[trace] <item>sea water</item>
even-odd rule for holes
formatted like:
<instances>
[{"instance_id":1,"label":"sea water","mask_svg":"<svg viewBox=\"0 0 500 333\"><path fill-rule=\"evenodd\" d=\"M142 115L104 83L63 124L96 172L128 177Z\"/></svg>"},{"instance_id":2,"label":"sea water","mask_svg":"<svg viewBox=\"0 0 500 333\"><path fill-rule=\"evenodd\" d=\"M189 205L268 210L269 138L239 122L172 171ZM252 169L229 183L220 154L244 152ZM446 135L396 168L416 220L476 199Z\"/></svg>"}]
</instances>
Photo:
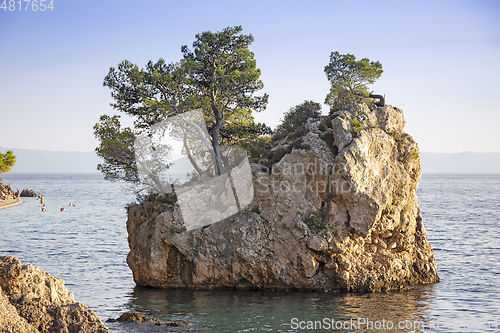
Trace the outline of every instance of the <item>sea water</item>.
<instances>
[{"instance_id":1,"label":"sea water","mask_svg":"<svg viewBox=\"0 0 500 333\"><path fill-rule=\"evenodd\" d=\"M6 183L21 190L27 187L44 194L47 211L42 213L39 201L34 198L24 198L21 205L0 210L0 255L11 255L19 257L23 264L32 264L65 281L66 285L74 294L76 300L85 304L104 320L117 317L126 311L135 311L163 320L178 320L191 322L191 326L172 328L143 324L106 323L113 332L318 332L322 331L353 332L373 331L438 332L500 332L500 175L423 175L418 191L422 213L429 240L434 249L440 278L440 283L419 286L409 291L363 294L299 292L202 291L150 289L136 287L125 260L128 250L126 226L126 205L134 200L133 194L125 189L124 184L107 182L98 174L12 174L2 175ZM76 207L67 206L71 201Z\"/></svg>"}]
</instances>

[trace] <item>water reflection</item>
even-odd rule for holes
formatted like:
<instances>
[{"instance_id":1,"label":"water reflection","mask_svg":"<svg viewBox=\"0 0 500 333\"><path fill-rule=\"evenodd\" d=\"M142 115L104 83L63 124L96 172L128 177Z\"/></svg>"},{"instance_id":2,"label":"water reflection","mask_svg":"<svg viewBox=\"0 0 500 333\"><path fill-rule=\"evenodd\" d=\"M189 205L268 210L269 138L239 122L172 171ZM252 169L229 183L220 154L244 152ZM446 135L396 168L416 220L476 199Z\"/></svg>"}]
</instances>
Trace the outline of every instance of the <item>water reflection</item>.
<instances>
[{"instance_id":1,"label":"water reflection","mask_svg":"<svg viewBox=\"0 0 500 333\"><path fill-rule=\"evenodd\" d=\"M422 285L410 291L365 294L361 295L332 293L296 292L217 291L185 290L166 290L135 287L132 292L127 306L130 311L137 311L164 320L178 320L191 322L193 326L175 329L175 331L234 332L264 331L293 332L306 331L293 325L293 317L295 322L322 321L323 329L329 330L324 326L325 320L330 323L350 321L351 317L357 324L360 317L373 322L392 321L395 330L400 321L418 321L426 327L431 327L435 318L429 317L436 298L436 284ZM132 331L155 331L155 328L136 325ZM342 329L342 331L367 331L365 327L356 326L356 329ZM113 331L118 332L126 328L118 326L110 327ZM398 331L418 332L423 330L415 329L399 330ZM130 332L130 325L125 329Z\"/></svg>"}]
</instances>

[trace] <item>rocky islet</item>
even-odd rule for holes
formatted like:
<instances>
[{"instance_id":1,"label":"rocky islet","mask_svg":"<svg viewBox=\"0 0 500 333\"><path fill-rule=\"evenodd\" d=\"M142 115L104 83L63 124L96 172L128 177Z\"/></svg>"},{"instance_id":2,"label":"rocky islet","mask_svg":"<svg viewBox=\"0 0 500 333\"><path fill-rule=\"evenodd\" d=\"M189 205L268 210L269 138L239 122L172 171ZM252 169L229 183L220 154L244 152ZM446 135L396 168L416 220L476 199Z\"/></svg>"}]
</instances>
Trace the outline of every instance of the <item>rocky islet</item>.
<instances>
[{"instance_id":1,"label":"rocky islet","mask_svg":"<svg viewBox=\"0 0 500 333\"><path fill-rule=\"evenodd\" d=\"M360 103L347 106L328 117L308 119L299 138L281 138L272 149L275 157L272 163L252 164L254 194L253 204L243 212L209 226L190 231L185 230L182 214L176 204L166 207L152 201L129 207L127 225L130 252L127 261L137 285L167 288L189 288L193 289L220 288L262 290L309 290L358 292L409 289L418 284L439 281L435 259L423 223L416 191L421 175L418 145L410 135L404 132L405 121L402 110L388 105L380 107Z\"/></svg>"}]
</instances>

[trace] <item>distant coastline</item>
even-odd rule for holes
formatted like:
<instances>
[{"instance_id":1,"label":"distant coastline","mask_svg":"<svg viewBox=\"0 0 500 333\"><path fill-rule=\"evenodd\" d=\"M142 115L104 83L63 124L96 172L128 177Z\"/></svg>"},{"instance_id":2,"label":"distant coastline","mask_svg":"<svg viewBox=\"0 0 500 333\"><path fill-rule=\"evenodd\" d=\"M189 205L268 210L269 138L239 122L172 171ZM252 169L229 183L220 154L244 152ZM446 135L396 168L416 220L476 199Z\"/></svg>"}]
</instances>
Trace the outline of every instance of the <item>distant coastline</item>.
<instances>
[{"instance_id":1,"label":"distant coastline","mask_svg":"<svg viewBox=\"0 0 500 333\"><path fill-rule=\"evenodd\" d=\"M7 148L1 147L0 152L4 152L11 149L17 157L16 164L12 169L10 173L59 173L63 172L72 173L98 173L97 166L102 160L97 156L95 152L70 152ZM433 153L421 152L420 155L423 174L500 174L500 153L477 153L473 152L453 153Z\"/></svg>"}]
</instances>

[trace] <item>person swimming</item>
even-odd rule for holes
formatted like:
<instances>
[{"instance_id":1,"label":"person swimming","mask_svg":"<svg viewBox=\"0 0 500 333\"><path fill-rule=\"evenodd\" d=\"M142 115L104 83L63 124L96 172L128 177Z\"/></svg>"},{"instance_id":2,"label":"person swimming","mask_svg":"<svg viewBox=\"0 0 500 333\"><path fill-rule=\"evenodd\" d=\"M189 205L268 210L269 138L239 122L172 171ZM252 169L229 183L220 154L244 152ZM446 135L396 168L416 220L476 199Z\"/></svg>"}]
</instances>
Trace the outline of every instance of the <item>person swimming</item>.
<instances>
[{"instance_id":1,"label":"person swimming","mask_svg":"<svg viewBox=\"0 0 500 333\"><path fill-rule=\"evenodd\" d=\"M61 212L65 211L64 207L60 209Z\"/></svg>"},{"instance_id":2,"label":"person swimming","mask_svg":"<svg viewBox=\"0 0 500 333\"><path fill-rule=\"evenodd\" d=\"M42 212L45 212L46 210L45 204L43 204L41 208Z\"/></svg>"}]
</instances>

